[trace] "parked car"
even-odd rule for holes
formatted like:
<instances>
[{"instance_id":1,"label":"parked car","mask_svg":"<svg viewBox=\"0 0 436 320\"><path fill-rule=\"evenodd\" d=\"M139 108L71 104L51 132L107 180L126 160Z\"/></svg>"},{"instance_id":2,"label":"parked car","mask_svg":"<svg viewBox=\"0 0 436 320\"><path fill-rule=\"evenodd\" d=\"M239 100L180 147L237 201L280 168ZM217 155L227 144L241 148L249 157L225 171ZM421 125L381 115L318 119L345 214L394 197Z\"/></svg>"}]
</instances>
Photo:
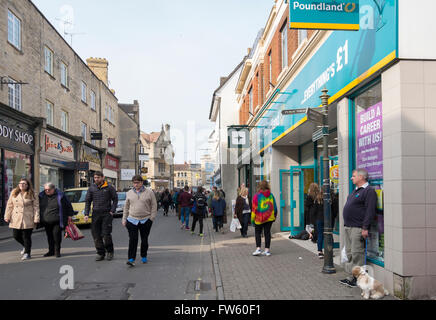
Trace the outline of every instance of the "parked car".
<instances>
[{"instance_id":1,"label":"parked car","mask_svg":"<svg viewBox=\"0 0 436 320\"><path fill-rule=\"evenodd\" d=\"M75 188L73 189L68 189L64 191L65 195L71 203L75 214L72 218L74 223L77 225L84 225L91 224L92 220L92 203L88 221L86 223L84 219L85 203L88 188Z\"/></svg>"},{"instance_id":2,"label":"parked car","mask_svg":"<svg viewBox=\"0 0 436 320\"><path fill-rule=\"evenodd\" d=\"M117 193L118 197L118 203L115 215L113 216L116 217L122 217L123 215L123 211L126 199L126 196L127 192L119 192Z\"/></svg>"}]
</instances>

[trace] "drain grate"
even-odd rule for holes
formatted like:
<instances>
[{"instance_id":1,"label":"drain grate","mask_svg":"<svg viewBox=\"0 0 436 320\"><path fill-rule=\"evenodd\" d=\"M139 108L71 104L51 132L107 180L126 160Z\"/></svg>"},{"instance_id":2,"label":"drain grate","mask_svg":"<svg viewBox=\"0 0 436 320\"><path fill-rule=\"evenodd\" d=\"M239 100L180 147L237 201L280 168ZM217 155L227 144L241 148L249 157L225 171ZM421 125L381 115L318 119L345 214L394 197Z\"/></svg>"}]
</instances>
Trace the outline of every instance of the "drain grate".
<instances>
[{"instance_id":1,"label":"drain grate","mask_svg":"<svg viewBox=\"0 0 436 320\"><path fill-rule=\"evenodd\" d=\"M128 300L130 296L128 292L131 288L135 287L135 284L129 283L75 283L76 288L73 290L68 290L63 293L60 298L62 300Z\"/></svg>"},{"instance_id":2,"label":"drain grate","mask_svg":"<svg viewBox=\"0 0 436 320\"><path fill-rule=\"evenodd\" d=\"M205 282L198 280L193 280L188 282L187 289L185 293L188 294L195 294L197 293L210 291L212 290L212 286L211 283Z\"/></svg>"}]
</instances>

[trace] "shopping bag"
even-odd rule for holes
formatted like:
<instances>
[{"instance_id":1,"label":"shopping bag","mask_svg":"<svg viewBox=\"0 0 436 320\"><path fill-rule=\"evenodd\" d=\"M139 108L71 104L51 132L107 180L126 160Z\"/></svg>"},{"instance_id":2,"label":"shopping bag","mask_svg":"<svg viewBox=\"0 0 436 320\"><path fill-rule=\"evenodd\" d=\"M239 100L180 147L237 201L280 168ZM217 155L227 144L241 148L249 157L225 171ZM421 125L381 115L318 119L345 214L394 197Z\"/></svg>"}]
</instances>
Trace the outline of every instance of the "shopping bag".
<instances>
[{"instance_id":1,"label":"shopping bag","mask_svg":"<svg viewBox=\"0 0 436 320\"><path fill-rule=\"evenodd\" d=\"M84 236L83 234L80 230L74 223L70 222L65 229L65 238L66 238L70 237L73 241L77 241L84 238Z\"/></svg>"},{"instance_id":2,"label":"shopping bag","mask_svg":"<svg viewBox=\"0 0 436 320\"><path fill-rule=\"evenodd\" d=\"M348 258L346 253L346 249L345 246L344 246L341 253L341 262L342 264L350 262L348 260Z\"/></svg>"},{"instance_id":3,"label":"shopping bag","mask_svg":"<svg viewBox=\"0 0 436 320\"><path fill-rule=\"evenodd\" d=\"M236 232L236 229L241 229L241 226L239 220L237 218L233 218L230 226L230 231L232 232ZM239 228L238 226L239 224Z\"/></svg>"}]
</instances>

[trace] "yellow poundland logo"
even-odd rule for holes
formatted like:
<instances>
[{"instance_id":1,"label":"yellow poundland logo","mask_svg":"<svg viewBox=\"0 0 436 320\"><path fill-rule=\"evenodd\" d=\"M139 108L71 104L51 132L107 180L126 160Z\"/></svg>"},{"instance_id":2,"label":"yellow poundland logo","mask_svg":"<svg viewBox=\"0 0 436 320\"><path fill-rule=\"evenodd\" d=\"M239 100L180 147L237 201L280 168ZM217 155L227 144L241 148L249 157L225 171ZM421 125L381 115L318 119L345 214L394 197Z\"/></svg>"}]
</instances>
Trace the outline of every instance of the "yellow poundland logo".
<instances>
[{"instance_id":1,"label":"yellow poundland logo","mask_svg":"<svg viewBox=\"0 0 436 320\"><path fill-rule=\"evenodd\" d=\"M344 12L351 13L355 12L357 7L356 3L348 2L330 4L322 2L323 3L315 3L317 2L307 4L305 3L301 3L298 1L294 1L293 4L293 9L295 10L308 11L321 11L340 12Z\"/></svg>"}]
</instances>

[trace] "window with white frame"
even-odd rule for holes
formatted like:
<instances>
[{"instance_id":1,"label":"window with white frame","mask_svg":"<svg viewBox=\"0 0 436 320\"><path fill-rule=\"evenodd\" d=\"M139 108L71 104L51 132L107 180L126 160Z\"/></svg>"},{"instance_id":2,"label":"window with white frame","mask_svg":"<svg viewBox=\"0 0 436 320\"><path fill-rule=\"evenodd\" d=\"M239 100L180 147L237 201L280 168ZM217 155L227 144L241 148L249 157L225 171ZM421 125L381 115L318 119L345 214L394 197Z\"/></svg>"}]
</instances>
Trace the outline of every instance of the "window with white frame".
<instances>
[{"instance_id":1,"label":"window with white frame","mask_svg":"<svg viewBox=\"0 0 436 320\"><path fill-rule=\"evenodd\" d=\"M61 73L61 83L63 86L68 88L68 69L67 65L63 62L62 61L60 65Z\"/></svg>"},{"instance_id":2,"label":"window with white frame","mask_svg":"<svg viewBox=\"0 0 436 320\"><path fill-rule=\"evenodd\" d=\"M47 125L49 125L53 126L54 124L54 104L47 100L46 103L46 119Z\"/></svg>"},{"instance_id":3,"label":"window with white frame","mask_svg":"<svg viewBox=\"0 0 436 320\"><path fill-rule=\"evenodd\" d=\"M96 140L91 140L91 144L94 146L96 146L97 142ZM93 133L98 132L93 128L91 128L90 131L90 133Z\"/></svg>"},{"instance_id":4,"label":"window with white frame","mask_svg":"<svg viewBox=\"0 0 436 320\"><path fill-rule=\"evenodd\" d=\"M48 73L53 76L53 51L46 46L45 45L44 49L45 65L44 70Z\"/></svg>"},{"instance_id":5,"label":"window with white frame","mask_svg":"<svg viewBox=\"0 0 436 320\"><path fill-rule=\"evenodd\" d=\"M81 123L81 135L85 142L86 140L87 142L87 124L86 124L82 122Z\"/></svg>"},{"instance_id":6,"label":"window with white frame","mask_svg":"<svg viewBox=\"0 0 436 320\"><path fill-rule=\"evenodd\" d=\"M164 173L165 171L165 163L159 163L159 171L160 173Z\"/></svg>"},{"instance_id":7,"label":"window with white frame","mask_svg":"<svg viewBox=\"0 0 436 320\"><path fill-rule=\"evenodd\" d=\"M251 87L249 91L249 110L251 116L253 113L253 88Z\"/></svg>"},{"instance_id":8,"label":"window with white frame","mask_svg":"<svg viewBox=\"0 0 436 320\"><path fill-rule=\"evenodd\" d=\"M61 112L61 130L68 133L69 129L69 113L63 110Z\"/></svg>"},{"instance_id":9,"label":"window with white frame","mask_svg":"<svg viewBox=\"0 0 436 320\"><path fill-rule=\"evenodd\" d=\"M8 90L9 106L14 109L21 111L22 109L21 88L21 85L16 83L16 81L10 78L9 79Z\"/></svg>"},{"instance_id":10,"label":"window with white frame","mask_svg":"<svg viewBox=\"0 0 436 320\"><path fill-rule=\"evenodd\" d=\"M299 29L298 32L298 46L300 46L308 36L307 30L305 29Z\"/></svg>"},{"instance_id":11,"label":"window with white frame","mask_svg":"<svg viewBox=\"0 0 436 320\"><path fill-rule=\"evenodd\" d=\"M8 10L8 42L15 46L17 49L21 50L21 22L12 12Z\"/></svg>"},{"instance_id":12,"label":"window with white frame","mask_svg":"<svg viewBox=\"0 0 436 320\"><path fill-rule=\"evenodd\" d=\"M112 107L108 105L106 105L105 113L105 117L110 123L114 124L114 111Z\"/></svg>"},{"instance_id":13,"label":"window with white frame","mask_svg":"<svg viewBox=\"0 0 436 320\"><path fill-rule=\"evenodd\" d=\"M86 103L87 101L87 87L86 83L82 81L81 86L81 100Z\"/></svg>"},{"instance_id":14,"label":"window with white frame","mask_svg":"<svg viewBox=\"0 0 436 320\"><path fill-rule=\"evenodd\" d=\"M91 90L91 95L90 93L91 101L91 108L92 110L96 110L96 97L95 92Z\"/></svg>"},{"instance_id":15,"label":"window with white frame","mask_svg":"<svg viewBox=\"0 0 436 320\"><path fill-rule=\"evenodd\" d=\"M282 70L288 66L288 35L287 24L286 21L282 28L281 33L281 48L282 66Z\"/></svg>"}]
</instances>

